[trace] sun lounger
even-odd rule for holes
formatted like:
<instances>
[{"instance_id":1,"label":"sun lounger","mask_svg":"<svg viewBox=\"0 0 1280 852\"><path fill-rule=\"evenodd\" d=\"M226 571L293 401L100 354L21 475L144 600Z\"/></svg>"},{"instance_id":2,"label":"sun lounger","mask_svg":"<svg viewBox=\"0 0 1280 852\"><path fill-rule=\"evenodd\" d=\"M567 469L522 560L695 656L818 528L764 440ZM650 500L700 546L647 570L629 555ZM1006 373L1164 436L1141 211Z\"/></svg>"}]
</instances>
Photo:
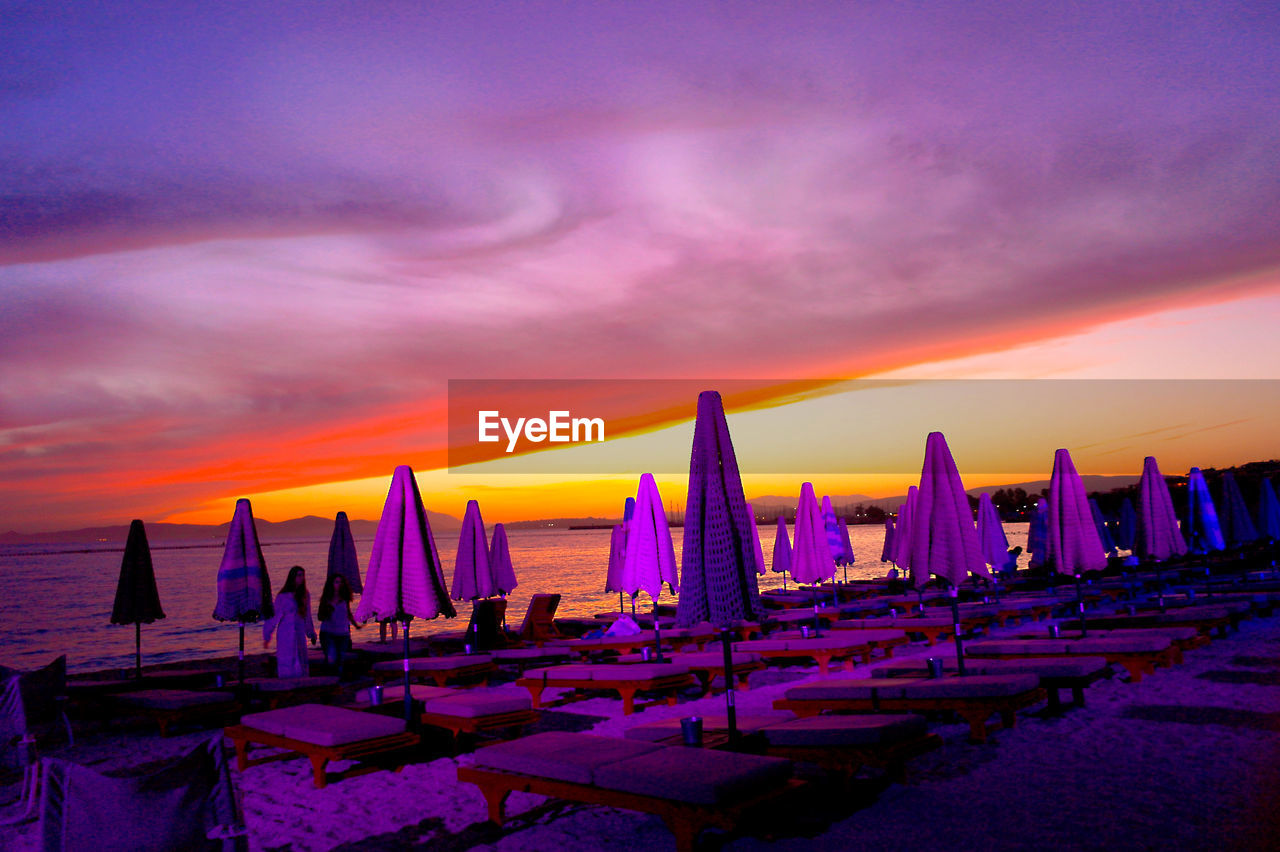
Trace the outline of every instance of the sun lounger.
<instances>
[{"instance_id":1,"label":"sun lounger","mask_svg":"<svg viewBox=\"0 0 1280 852\"><path fill-rule=\"evenodd\" d=\"M618 664L572 664L528 671L516 684L529 690L533 708L540 708L541 694L545 688L566 688L578 690L606 690L618 692L623 702L624 715L631 715L635 709L635 696L637 692L654 692L663 694L667 704L676 704L678 690L692 685L696 681L687 667L674 662L660 663Z\"/></svg>"},{"instance_id":2,"label":"sun lounger","mask_svg":"<svg viewBox=\"0 0 1280 852\"><path fill-rule=\"evenodd\" d=\"M556 646L544 645L539 647L530 647L498 649L490 653L494 663L500 666L511 666L522 672L528 668L536 666L543 667L568 662L574 655L570 650Z\"/></svg>"},{"instance_id":3,"label":"sun lounger","mask_svg":"<svg viewBox=\"0 0 1280 852\"><path fill-rule=\"evenodd\" d=\"M112 695L112 703L123 712L148 717L157 723L162 737L167 737L171 724L215 720L221 721L240 712L241 706L234 693L227 691L198 691L171 689L153 689Z\"/></svg>"},{"instance_id":4,"label":"sun lounger","mask_svg":"<svg viewBox=\"0 0 1280 852\"><path fill-rule=\"evenodd\" d=\"M413 657L408 660L410 680L416 682L429 680L442 687L452 681L463 681L479 678L482 684L487 685L489 676L497 669L490 654L466 654L435 657ZM378 662L372 668L372 675L378 684L402 679L404 672L404 659Z\"/></svg>"},{"instance_id":5,"label":"sun lounger","mask_svg":"<svg viewBox=\"0 0 1280 852\"><path fill-rule=\"evenodd\" d=\"M788 712L740 715L734 720L738 732L749 739L748 749L760 748L767 755L816 764L830 771L838 772L849 778L864 765L883 769L894 781L905 781L905 763L909 758L938 747L942 744L941 738L928 732L924 716L912 714L835 715L800 717ZM668 745L681 745L683 737L680 718L670 718L628 728L626 738ZM728 724L726 716L703 716L703 735L727 735Z\"/></svg>"},{"instance_id":6,"label":"sun lounger","mask_svg":"<svg viewBox=\"0 0 1280 852\"><path fill-rule=\"evenodd\" d=\"M455 740L463 733L480 735L505 730L518 730L537 721L540 714L531 708L531 701L528 695L508 689L482 689L465 690L416 684L411 684L411 696L422 724L449 730ZM382 707L400 708L403 700L403 686L385 687L382 694ZM348 705L351 709L368 710L372 707L368 690L361 690L355 703Z\"/></svg>"},{"instance_id":7,"label":"sun lounger","mask_svg":"<svg viewBox=\"0 0 1280 852\"><path fill-rule=\"evenodd\" d=\"M504 803L511 792L517 791L653 814L663 819L674 835L678 852L692 852L700 832L709 826L733 831L747 814L766 812L779 798L799 785L791 780L791 762L777 758L703 749L697 756L698 771L690 772L686 749L578 733L548 732L486 748L475 753L475 766L459 766L458 780L475 784L485 797L490 820L501 825L504 819Z\"/></svg>"},{"instance_id":8,"label":"sun lounger","mask_svg":"<svg viewBox=\"0 0 1280 852\"><path fill-rule=\"evenodd\" d=\"M561 600L561 594L535 594L531 597L524 619L517 635L520 640L540 646L550 640L565 638L555 624L554 615Z\"/></svg>"},{"instance_id":9,"label":"sun lounger","mask_svg":"<svg viewBox=\"0 0 1280 852\"><path fill-rule=\"evenodd\" d=\"M847 619L835 621L831 625L832 630L870 630L891 628L902 632L923 635L929 646L935 645L941 636L954 634L954 621L949 617L915 617L860 619ZM994 622L994 616L980 615L965 616L961 615L961 630L966 633L980 627L984 627Z\"/></svg>"},{"instance_id":10,"label":"sun lounger","mask_svg":"<svg viewBox=\"0 0 1280 852\"><path fill-rule=\"evenodd\" d=\"M1153 674L1157 666L1172 666L1180 659L1181 652L1169 638L1158 636L1126 636L1061 640L994 640L969 643L964 648L967 657L1000 659L1026 657L1103 656L1112 665L1122 665L1129 674L1130 681L1136 683L1145 675Z\"/></svg>"},{"instance_id":11,"label":"sun lounger","mask_svg":"<svg viewBox=\"0 0 1280 852\"><path fill-rule=\"evenodd\" d=\"M1095 681L1110 676L1109 664L1104 657L1062 657L1057 658L993 659L966 659L966 675L975 675L1027 673L1036 675L1047 694L1049 711L1055 713L1061 710L1059 690L1070 688L1074 705L1081 707L1085 704L1084 689ZM872 672L872 678L925 677L928 673L928 665L925 659L914 659L877 667ZM955 658L944 658L944 672L951 674L958 673Z\"/></svg>"},{"instance_id":12,"label":"sun lounger","mask_svg":"<svg viewBox=\"0 0 1280 852\"><path fill-rule=\"evenodd\" d=\"M1195 627L1201 634L1210 635L1215 631L1221 636L1226 636L1236 622L1233 622L1233 613L1224 607L1197 607L1184 609L1171 609L1164 613L1143 610L1134 615L1119 614L1091 616L1086 619L1086 626L1096 626L1100 629L1107 628L1133 628L1187 626ZM1068 623L1073 627L1079 626L1077 621Z\"/></svg>"},{"instance_id":13,"label":"sun lounger","mask_svg":"<svg viewBox=\"0 0 1280 852\"><path fill-rule=\"evenodd\" d=\"M986 721L992 714L999 714L1004 727L1011 728L1016 724L1016 711L1045 701L1047 697L1036 676L1031 674L979 675L933 679L886 679L838 680L803 684L789 689L783 698L774 702L775 709L790 710L800 716L813 716L824 711L843 712L908 712L953 711L970 724L970 740L983 743L987 737Z\"/></svg>"},{"instance_id":14,"label":"sun lounger","mask_svg":"<svg viewBox=\"0 0 1280 852\"><path fill-rule=\"evenodd\" d=\"M391 755L418 742L418 736L405 730L405 721L394 717L317 704L304 704L244 716L238 725L227 727L223 733L234 742L237 758L237 768L242 771L251 766L288 756L278 754L254 760L248 757L248 744L255 743L308 756L312 766L314 785L318 788L327 784L326 766L332 760L360 760ZM342 777L373 771L380 767L366 765L353 768L343 773Z\"/></svg>"},{"instance_id":15,"label":"sun lounger","mask_svg":"<svg viewBox=\"0 0 1280 852\"><path fill-rule=\"evenodd\" d=\"M1206 646L1211 642L1210 638L1191 626L1156 626L1145 628L1120 627L1116 628L1099 628L1091 619L1086 622L1088 630L1083 632L1079 629L1080 621L1063 622L1059 624L1059 633L1056 638L1046 631L1031 633L1019 633L1009 638L1026 639L1055 638L1060 639L1099 638L1121 638L1128 637L1157 636L1170 639L1179 651L1187 651ZM1183 660L1180 652L1174 660L1175 664Z\"/></svg>"},{"instance_id":16,"label":"sun lounger","mask_svg":"<svg viewBox=\"0 0 1280 852\"><path fill-rule=\"evenodd\" d=\"M760 656L746 651L733 650L731 660L731 676L726 678L723 650L697 651L688 650L670 656L671 660L690 671L699 681L704 696L710 692L715 677L723 677L726 681L726 685L736 677L738 690L747 690L749 674L765 669L766 665ZM632 664L650 662L639 655L628 655L618 659L618 664Z\"/></svg>"}]
</instances>

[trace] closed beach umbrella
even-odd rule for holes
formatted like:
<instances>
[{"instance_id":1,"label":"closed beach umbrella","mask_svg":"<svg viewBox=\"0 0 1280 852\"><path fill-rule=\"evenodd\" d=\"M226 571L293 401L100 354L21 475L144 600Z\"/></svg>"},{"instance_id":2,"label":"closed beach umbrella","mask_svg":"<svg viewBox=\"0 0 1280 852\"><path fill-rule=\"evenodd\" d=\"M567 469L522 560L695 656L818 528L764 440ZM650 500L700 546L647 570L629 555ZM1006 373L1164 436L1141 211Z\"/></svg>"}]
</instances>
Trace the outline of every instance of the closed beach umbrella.
<instances>
[{"instance_id":1,"label":"closed beach umbrella","mask_svg":"<svg viewBox=\"0 0 1280 852\"><path fill-rule=\"evenodd\" d=\"M1222 474L1222 482L1223 494L1220 506L1219 518L1224 539L1228 545L1237 546L1255 541L1259 535L1234 475L1230 470Z\"/></svg>"},{"instance_id":2,"label":"closed beach umbrella","mask_svg":"<svg viewBox=\"0 0 1280 852\"><path fill-rule=\"evenodd\" d=\"M494 527L490 547L489 559L490 563L490 575L497 593L502 596L508 595L518 584L510 554L508 538L503 523L497 523Z\"/></svg>"},{"instance_id":3,"label":"closed beach umbrella","mask_svg":"<svg viewBox=\"0 0 1280 852\"><path fill-rule=\"evenodd\" d=\"M607 569L605 591L623 594L623 571L625 559L626 525L618 524L613 527L611 535L609 559ZM620 612L622 607L622 602L620 598Z\"/></svg>"},{"instance_id":4,"label":"closed beach umbrella","mask_svg":"<svg viewBox=\"0 0 1280 852\"><path fill-rule=\"evenodd\" d=\"M394 619L403 623L404 645L404 710L406 722L411 721L411 693L409 679L409 624L413 618L431 619L439 616L454 617L456 612L449 599L438 553L412 469L403 465L396 468L377 529L366 573L365 591L358 605L356 618L361 621Z\"/></svg>"},{"instance_id":5,"label":"closed beach umbrella","mask_svg":"<svg viewBox=\"0 0 1280 852\"><path fill-rule=\"evenodd\" d=\"M882 562L892 562L894 550L895 526L893 518L887 516L884 523L884 536L880 561Z\"/></svg>"},{"instance_id":6,"label":"closed beach umbrella","mask_svg":"<svg viewBox=\"0 0 1280 852\"><path fill-rule=\"evenodd\" d=\"M843 565L845 558L845 553L839 530L839 525L829 496L823 496L821 503L822 516L828 548L831 552L832 558L836 565Z\"/></svg>"},{"instance_id":7,"label":"closed beach umbrella","mask_svg":"<svg viewBox=\"0 0 1280 852\"><path fill-rule=\"evenodd\" d=\"M720 393L706 390L699 395L691 456L683 533L682 565L676 623L685 628L704 621L723 627L739 619L755 620L760 610L757 580L757 553L761 553L754 531L754 520L746 502Z\"/></svg>"},{"instance_id":8,"label":"closed beach umbrella","mask_svg":"<svg viewBox=\"0 0 1280 852\"><path fill-rule=\"evenodd\" d=\"M1187 521L1184 531L1190 552L1199 554L1224 550L1225 544L1216 510L1202 472L1197 466L1190 469L1188 480L1188 510Z\"/></svg>"},{"instance_id":9,"label":"closed beach umbrella","mask_svg":"<svg viewBox=\"0 0 1280 852\"><path fill-rule=\"evenodd\" d=\"M781 517L777 517L776 530L771 571L783 575L783 587L785 591L786 575L791 569L791 560L792 550L785 520Z\"/></svg>"},{"instance_id":10,"label":"closed beach umbrella","mask_svg":"<svg viewBox=\"0 0 1280 852\"><path fill-rule=\"evenodd\" d=\"M918 502L919 488L915 484L908 488L906 499L899 508L894 533L892 561L901 569L905 569L907 565L907 559L910 548L910 535L913 512Z\"/></svg>"},{"instance_id":11,"label":"closed beach umbrella","mask_svg":"<svg viewBox=\"0 0 1280 852\"><path fill-rule=\"evenodd\" d=\"M356 594L362 593L363 588L355 545L346 513L339 511L335 518L335 525L330 542L326 577L326 581L335 574L343 577L350 591Z\"/></svg>"},{"instance_id":12,"label":"closed beach umbrella","mask_svg":"<svg viewBox=\"0 0 1280 852\"><path fill-rule=\"evenodd\" d=\"M981 551L984 559L996 571L1005 569L1009 563L1008 542L1000 517L989 493L983 492L979 499L977 526Z\"/></svg>"},{"instance_id":13,"label":"closed beach umbrella","mask_svg":"<svg viewBox=\"0 0 1280 852\"><path fill-rule=\"evenodd\" d=\"M906 559L915 587L921 591L931 574L948 581L954 623L953 630L960 673L965 673L958 607L958 586L971 574L990 578L980 547L976 526L958 470L942 432L932 432L927 439L921 478L915 505L912 509Z\"/></svg>"},{"instance_id":14,"label":"closed beach umbrella","mask_svg":"<svg viewBox=\"0 0 1280 852\"><path fill-rule=\"evenodd\" d=\"M217 601L212 617L217 620L239 622L239 652L238 657L239 679L243 684L245 672L244 647L244 624L272 618L274 610L269 580L249 500L242 498L237 501L217 576Z\"/></svg>"},{"instance_id":15,"label":"closed beach umbrella","mask_svg":"<svg viewBox=\"0 0 1280 852\"><path fill-rule=\"evenodd\" d=\"M815 633L820 633L817 611L817 585L833 578L836 568L832 554L827 542L826 528L812 484L807 482L802 485L796 516L792 551L791 572L796 583L811 584L815 605Z\"/></svg>"},{"instance_id":16,"label":"closed beach umbrella","mask_svg":"<svg viewBox=\"0 0 1280 852\"><path fill-rule=\"evenodd\" d=\"M489 547L477 500L470 500L467 504L461 529L450 596L454 601L473 600L498 594L490 572Z\"/></svg>"},{"instance_id":17,"label":"closed beach umbrella","mask_svg":"<svg viewBox=\"0 0 1280 852\"><path fill-rule=\"evenodd\" d=\"M1260 482L1259 515L1259 526L1262 534L1274 541L1280 541L1280 504L1272 484L1268 479L1264 478Z\"/></svg>"},{"instance_id":18,"label":"closed beach umbrella","mask_svg":"<svg viewBox=\"0 0 1280 852\"><path fill-rule=\"evenodd\" d=\"M140 625L165 618L159 599L150 551L143 522L135 519L131 522L123 557L110 622L114 624L133 624L135 628L135 662L136 676L141 679Z\"/></svg>"},{"instance_id":19,"label":"closed beach umbrella","mask_svg":"<svg viewBox=\"0 0 1280 852\"><path fill-rule=\"evenodd\" d=\"M1160 472L1155 457L1145 457L1140 486L1138 520L1134 543L1134 551L1142 561L1155 561L1157 572L1157 580L1160 585L1160 600L1163 609L1163 585L1159 567L1164 561L1187 553L1187 545L1179 529L1167 483Z\"/></svg>"},{"instance_id":20,"label":"closed beach umbrella","mask_svg":"<svg viewBox=\"0 0 1280 852\"><path fill-rule=\"evenodd\" d=\"M1108 556L1115 555L1117 548L1109 527L1096 499L1090 498L1089 502L1092 516L1104 551Z\"/></svg>"},{"instance_id":21,"label":"closed beach umbrella","mask_svg":"<svg viewBox=\"0 0 1280 852\"><path fill-rule=\"evenodd\" d=\"M763 576L767 573L768 569L764 558L762 545L759 534L758 527L752 506L748 502L747 511L751 528L751 536L754 547L756 559L756 572L758 576Z\"/></svg>"},{"instance_id":22,"label":"closed beach umbrella","mask_svg":"<svg viewBox=\"0 0 1280 852\"><path fill-rule=\"evenodd\" d=\"M837 520L840 534L842 548L846 565L853 564L856 560L852 547L850 535L847 523L842 517Z\"/></svg>"},{"instance_id":23,"label":"closed beach umbrella","mask_svg":"<svg viewBox=\"0 0 1280 852\"><path fill-rule=\"evenodd\" d=\"M1049 498L1042 498L1037 501L1036 508L1032 511L1029 524L1027 549L1029 554L1028 568L1037 568L1045 564L1046 560L1047 534L1047 525L1049 510Z\"/></svg>"},{"instance_id":24,"label":"closed beach umbrella","mask_svg":"<svg viewBox=\"0 0 1280 852\"><path fill-rule=\"evenodd\" d=\"M1047 562L1053 570L1076 578L1077 606L1083 634L1085 630L1081 577L1085 571L1099 571L1107 566L1107 558L1095 524L1093 513L1081 479L1067 449L1058 449L1055 453L1054 466L1050 484L1049 510L1046 539Z\"/></svg>"},{"instance_id":25,"label":"closed beach umbrella","mask_svg":"<svg viewBox=\"0 0 1280 852\"><path fill-rule=\"evenodd\" d=\"M1137 525L1137 514L1134 509L1132 501L1126 497L1121 504L1119 518L1116 524L1115 544L1122 550L1134 551Z\"/></svg>"},{"instance_id":26,"label":"closed beach umbrella","mask_svg":"<svg viewBox=\"0 0 1280 852\"><path fill-rule=\"evenodd\" d=\"M641 476L637 496L635 514L628 527L625 558L621 585L623 592L634 598L641 591L648 593L653 603L654 626L658 660L662 658L657 602L665 583L674 594L680 590L672 540L663 504L652 474L646 473Z\"/></svg>"}]
</instances>

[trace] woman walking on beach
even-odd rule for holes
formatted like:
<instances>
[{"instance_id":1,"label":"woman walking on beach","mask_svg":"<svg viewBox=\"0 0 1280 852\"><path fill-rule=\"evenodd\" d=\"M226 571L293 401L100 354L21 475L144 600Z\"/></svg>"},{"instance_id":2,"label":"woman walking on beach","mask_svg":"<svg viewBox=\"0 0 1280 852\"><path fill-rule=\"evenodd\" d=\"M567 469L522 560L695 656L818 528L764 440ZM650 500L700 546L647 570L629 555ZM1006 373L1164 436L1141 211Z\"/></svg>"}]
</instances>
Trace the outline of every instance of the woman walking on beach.
<instances>
[{"instance_id":1,"label":"woman walking on beach","mask_svg":"<svg viewBox=\"0 0 1280 852\"><path fill-rule=\"evenodd\" d=\"M343 659L352 649L350 629L354 625L358 630L363 626L354 619L350 609L352 593L344 577L339 574L332 574L326 582L320 600L317 614L321 623L319 635L321 647L328 665L336 669L340 681L343 676Z\"/></svg>"},{"instance_id":2,"label":"woman walking on beach","mask_svg":"<svg viewBox=\"0 0 1280 852\"><path fill-rule=\"evenodd\" d=\"M275 615L263 624L263 648L269 647L272 632L277 632L277 676L281 678L297 678L307 676L309 672L306 641L316 644L317 638L310 612L310 599L305 582L305 569L295 565L290 570L286 580L275 600Z\"/></svg>"}]
</instances>

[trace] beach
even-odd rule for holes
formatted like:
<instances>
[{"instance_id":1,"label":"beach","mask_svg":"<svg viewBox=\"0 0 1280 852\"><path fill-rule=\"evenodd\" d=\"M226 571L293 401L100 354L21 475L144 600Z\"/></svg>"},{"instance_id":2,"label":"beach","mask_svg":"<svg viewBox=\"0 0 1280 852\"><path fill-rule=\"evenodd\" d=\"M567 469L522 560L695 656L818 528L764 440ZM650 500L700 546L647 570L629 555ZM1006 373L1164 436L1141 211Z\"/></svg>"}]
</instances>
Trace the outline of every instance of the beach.
<instances>
[{"instance_id":1,"label":"beach","mask_svg":"<svg viewBox=\"0 0 1280 852\"><path fill-rule=\"evenodd\" d=\"M969 744L964 722L930 721L945 745L909 762L907 784L892 783L869 772L845 787L818 774L798 802L765 817L755 835L730 837L725 849L1182 849L1273 850L1280 832L1276 805L1280 785L1280 617L1254 617L1241 622L1238 629L1186 654L1182 663L1128 684L1121 674L1086 688L1086 704L1055 718L1032 712L984 744ZM475 787L457 780L457 769L474 761L468 750L454 756L439 744L399 772L378 771L313 788L310 764L303 758L278 761L235 772L251 848L265 850L398 849L569 850L674 848L672 836L656 816L515 793L508 799L506 825L487 823L485 802ZM77 744L51 752L105 772L139 772L185 752L215 732L195 730L162 739L151 725L77 726ZM590 698L549 708L534 730L576 730L621 737L628 727L662 718L724 713L722 694L669 706L658 704L626 717L617 698ZM792 667L753 673L749 690L737 692L738 715L767 711L788 687L819 677L814 668ZM2 829L7 849L38 849L35 824ZM918 642L897 650L894 660L948 653ZM700 848L715 848L725 837L707 832ZM993 629L994 637L1027 631L1025 626ZM2 790L5 802L18 795L12 782ZM852 677L866 676L868 666L858 665Z\"/></svg>"}]
</instances>

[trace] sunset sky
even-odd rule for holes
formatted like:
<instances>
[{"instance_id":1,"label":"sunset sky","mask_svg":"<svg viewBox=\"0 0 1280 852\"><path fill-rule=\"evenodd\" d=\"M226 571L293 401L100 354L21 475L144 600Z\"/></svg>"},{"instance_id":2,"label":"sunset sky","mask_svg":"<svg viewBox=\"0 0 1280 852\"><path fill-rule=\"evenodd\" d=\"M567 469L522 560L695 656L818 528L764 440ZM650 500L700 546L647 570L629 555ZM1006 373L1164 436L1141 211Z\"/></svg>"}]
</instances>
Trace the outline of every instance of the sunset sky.
<instances>
[{"instance_id":1,"label":"sunset sky","mask_svg":"<svg viewBox=\"0 0 1280 852\"><path fill-rule=\"evenodd\" d=\"M1110 379L1280 380L1280 8L1268 3L1128 4L698 2L470 3L0 3L0 533L146 521L225 522L239 496L272 521L308 513L376 518L395 465L413 465L429 508L460 516L468 497L480 499L487 521L618 511L636 482L629 460L613 476L551 452L545 469L524 474L482 465L446 470L449 379L752 379L781 390L730 417L751 494L797 493L802 477L829 493L901 494L911 477L910 463L881 464L884 453L922 452L927 431L946 430L967 485L1047 477L1056 446L1069 446L1082 473L1139 473L1148 453L1170 474L1273 457L1278 394L1270 384L1225 384L1176 408L1105 402ZM1098 402L1055 409L1039 394L900 419L870 391L830 383L864 376L894 379L1089 379ZM659 383L621 407L638 434L607 447L622 456L689 446L696 400ZM786 448L814 426L843 456L830 469L788 470ZM669 502L684 501L678 470L658 479ZM990 422L1002 428L999 459L979 440Z\"/></svg>"}]
</instances>

